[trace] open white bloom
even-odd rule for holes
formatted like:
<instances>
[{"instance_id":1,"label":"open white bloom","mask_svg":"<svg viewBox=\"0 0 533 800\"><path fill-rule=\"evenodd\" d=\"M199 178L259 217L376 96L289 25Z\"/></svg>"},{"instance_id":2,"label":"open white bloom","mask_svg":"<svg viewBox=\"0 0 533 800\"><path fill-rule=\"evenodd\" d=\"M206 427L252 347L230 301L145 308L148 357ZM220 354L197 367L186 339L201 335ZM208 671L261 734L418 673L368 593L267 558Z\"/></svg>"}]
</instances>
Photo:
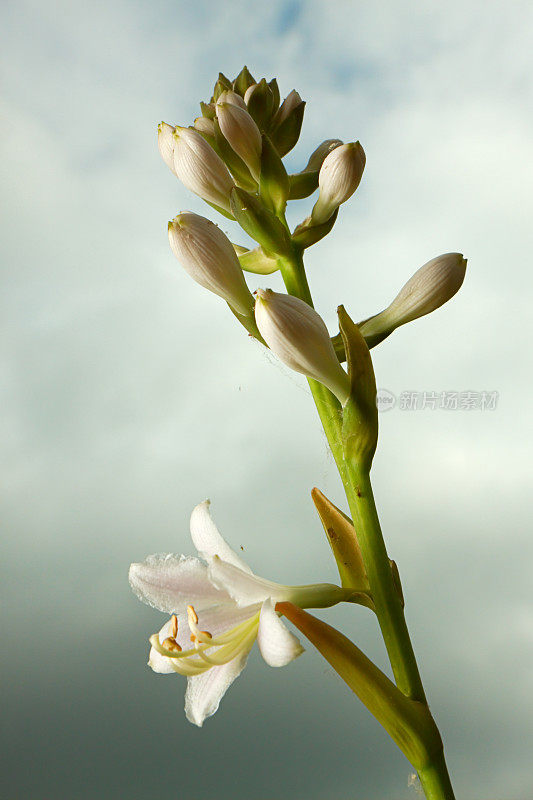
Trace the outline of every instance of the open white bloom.
<instances>
[{"instance_id":1,"label":"open white bloom","mask_svg":"<svg viewBox=\"0 0 533 800\"><path fill-rule=\"evenodd\" d=\"M221 132L233 150L246 164L255 180L259 180L261 165L262 137L258 127L246 109L231 102L223 101L224 93L216 104L216 113Z\"/></svg>"},{"instance_id":2,"label":"open white bloom","mask_svg":"<svg viewBox=\"0 0 533 800\"><path fill-rule=\"evenodd\" d=\"M343 405L350 395L350 379L341 366L334 350L326 325L318 313L301 299L271 290L258 289L256 293L255 316L258 328L265 341L272 351L290 368L322 383L334 393Z\"/></svg>"},{"instance_id":3,"label":"open white bloom","mask_svg":"<svg viewBox=\"0 0 533 800\"><path fill-rule=\"evenodd\" d=\"M224 694L245 666L248 655L256 639L263 658L270 666L279 667L288 664L304 651L298 640L285 626L275 610L275 603L288 600L301 607L327 607L351 598L352 592L330 584L291 587L270 582L255 575L244 561L230 548L217 529L209 513L209 501L205 501L193 509L190 525L192 539L201 559L170 554L149 556L145 561L130 565L129 580L133 591L144 602L172 616L158 633L150 637L151 647L148 664L156 672L164 674L178 673L187 677L188 683L185 699L185 712L189 721L201 727L206 718L215 713Z\"/></svg>"},{"instance_id":4,"label":"open white bloom","mask_svg":"<svg viewBox=\"0 0 533 800\"><path fill-rule=\"evenodd\" d=\"M177 126L174 133L174 167L175 173L185 186L203 199L230 212L230 204L229 199L234 183L228 170L223 161L197 130Z\"/></svg>"},{"instance_id":5,"label":"open white bloom","mask_svg":"<svg viewBox=\"0 0 533 800\"><path fill-rule=\"evenodd\" d=\"M324 160L319 172L319 196L311 214L313 223L317 225L326 222L340 205L348 200L359 186L366 162L366 157L363 149L359 142L339 145L329 153Z\"/></svg>"},{"instance_id":6,"label":"open white bloom","mask_svg":"<svg viewBox=\"0 0 533 800\"><path fill-rule=\"evenodd\" d=\"M235 310L244 315L251 315L254 301L244 279L243 272L232 244L218 226L203 216L190 212L181 212L168 225L169 240L172 250L187 271L196 282L225 299Z\"/></svg>"},{"instance_id":7,"label":"open white bloom","mask_svg":"<svg viewBox=\"0 0 533 800\"><path fill-rule=\"evenodd\" d=\"M438 308L454 296L462 285L465 276L467 262L461 253L448 253L432 259L425 264L409 279L389 306L382 312L360 324L360 331L366 338L379 337L383 338L399 326L430 313Z\"/></svg>"}]
</instances>

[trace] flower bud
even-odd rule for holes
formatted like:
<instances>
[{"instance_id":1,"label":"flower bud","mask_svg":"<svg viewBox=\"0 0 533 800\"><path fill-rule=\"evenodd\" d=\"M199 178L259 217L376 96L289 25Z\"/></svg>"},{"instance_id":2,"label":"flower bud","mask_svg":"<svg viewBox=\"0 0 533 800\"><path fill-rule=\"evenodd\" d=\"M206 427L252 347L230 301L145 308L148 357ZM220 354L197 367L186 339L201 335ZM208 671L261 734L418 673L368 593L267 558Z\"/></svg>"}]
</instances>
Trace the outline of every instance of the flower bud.
<instances>
[{"instance_id":1,"label":"flower bud","mask_svg":"<svg viewBox=\"0 0 533 800\"><path fill-rule=\"evenodd\" d=\"M281 361L294 370L322 383L334 393L343 405L350 394L350 382L348 376L341 367L334 350L325 324L317 312L301 299L272 291L258 289L255 307L255 316L258 329L268 345Z\"/></svg>"},{"instance_id":2,"label":"flower bud","mask_svg":"<svg viewBox=\"0 0 533 800\"><path fill-rule=\"evenodd\" d=\"M449 253L434 258L420 268L403 287L387 309L360 324L360 331L371 345L379 343L395 329L401 325L430 313L438 308L454 296L461 286L465 276L467 262L460 253Z\"/></svg>"},{"instance_id":3,"label":"flower bud","mask_svg":"<svg viewBox=\"0 0 533 800\"><path fill-rule=\"evenodd\" d=\"M289 199L302 199L309 196L318 188L319 176L319 172L323 162L329 153L344 143L341 140L333 139L323 141L311 155L306 166L301 172L289 175L290 187Z\"/></svg>"},{"instance_id":4,"label":"flower bud","mask_svg":"<svg viewBox=\"0 0 533 800\"><path fill-rule=\"evenodd\" d=\"M229 196L234 183L224 163L198 131L182 127L177 127L174 134L174 166L176 175L186 187L203 199L220 207L229 212Z\"/></svg>"},{"instance_id":5,"label":"flower bud","mask_svg":"<svg viewBox=\"0 0 533 800\"><path fill-rule=\"evenodd\" d=\"M248 88L244 96L247 109L262 133L269 128L274 108L274 98L272 90L264 78L258 84L254 84Z\"/></svg>"},{"instance_id":6,"label":"flower bud","mask_svg":"<svg viewBox=\"0 0 533 800\"><path fill-rule=\"evenodd\" d=\"M246 110L236 105L218 100L216 106L217 117L222 133L232 148L247 166L255 179L259 181L261 151L262 143L261 134L256 124Z\"/></svg>"},{"instance_id":7,"label":"flower bud","mask_svg":"<svg viewBox=\"0 0 533 800\"><path fill-rule=\"evenodd\" d=\"M203 116L199 116L194 121L194 126L195 130L199 131L202 135L210 137L214 137L215 133L215 129L213 120Z\"/></svg>"},{"instance_id":8,"label":"flower bud","mask_svg":"<svg viewBox=\"0 0 533 800\"><path fill-rule=\"evenodd\" d=\"M185 269L197 283L226 300L239 314L251 316L254 300L246 284L237 256L231 243L218 226L202 216L189 212L183 212L168 224L169 241L173 252Z\"/></svg>"},{"instance_id":9,"label":"flower bud","mask_svg":"<svg viewBox=\"0 0 533 800\"><path fill-rule=\"evenodd\" d=\"M296 90L291 90L291 91L284 100L280 107L275 122L277 128L294 110L298 106L302 103L302 98Z\"/></svg>"},{"instance_id":10,"label":"flower bud","mask_svg":"<svg viewBox=\"0 0 533 800\"><path fill-rule=\"evenodd\" d=\"M220 96L217 101L217 103L228 103L232 105L238 106L244 110L248 110L245 102L241 96L235 92L231 90L225 90Z\"/></svg>"},{"instance_id":11,"label":"flower bud","mask_svg":"<svg viewBox=\"0 0 533 800\"><path fill-rule=\"evenodd\" d=\"M283 157L295 146L299 138L303 121L305 106L305 102L301 100L300 96L294 89L287 97L279 109L273 121L273 125L269 132L269 135L280 156Z\"/></svg>"},{"instance_id":12,"label":"flower bud","mask_svg":"<svg viewBox=\"0 0 533 800\"><path fill-rule=\"evenodd\" d=\"M319 172L319 197L312 211L312 219L314 224L321 224L328 220L337 208L352 196L360 183L365 165L366 159L364 151L360 143L356 142L338 146L325 158Z\"/></svg>"},{"instance_id":13,"label":"flower bud","mask_svg":"<svg viewBox=\"0 0 533 800\"><path fill-rule=\"evenodd\" d=\"M175 131L174 127L162 121L158 126L158 146L161 157L165 163L176 176L176 172L174 166L174 157L173 153L174 149L174 141L173 136Z\"/></svg>"}]
</instances>

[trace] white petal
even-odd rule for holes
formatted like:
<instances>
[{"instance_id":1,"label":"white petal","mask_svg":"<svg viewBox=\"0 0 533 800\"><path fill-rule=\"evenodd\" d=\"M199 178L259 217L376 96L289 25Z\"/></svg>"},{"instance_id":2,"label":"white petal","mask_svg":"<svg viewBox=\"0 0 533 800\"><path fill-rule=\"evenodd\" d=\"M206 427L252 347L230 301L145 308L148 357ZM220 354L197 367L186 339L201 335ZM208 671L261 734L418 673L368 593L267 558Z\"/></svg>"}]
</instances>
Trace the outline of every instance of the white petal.
<instances>
[{"instance_id":1,"label":"white petal","mask_svg":"<svg viewBox=\"0 0 533 800\"><path fill-rule=\"evenodd\" d=\"M253 573L247 564L233 551L220 534L209 512L210 501L206 500L193 509L190 522L190 528L192 540L201 557L207 559L216 555L224 561L237 567L247 573Z\"/></svg>"},{"instance_id":2,"label":"white petal","mask_svg":"<svg viewBox=\"0 0 533 800\"><path fill-rule=\"evenodd\" d=\"M209 580L206 566L196 558L166 554L156 554L148 557L144 562L131 564L129 572L129 581L133 591L143 602L169 614L183 612L188 604L194 605L197 610L229 601L228 594L214 587Z\"/></svg>"},{"instance_id":3,"label":"white petal","mask_svg":"<svg viewBox=\"0 0 533 800\"><path fill-rule=\"evenodd\" d=\"M154 672L161 674L175 674L175 673L171 665L171 660L162 655L152 647L150 650L148 664ZM161 644L171 633L171 622L169 619L158 633Z\"/></svg>"},{"instance_id":4,"label":"white petal","mask_svg":"<svg viewBox=\"0 0 533 800\"><path fill-rule=\"evenodd\" d=\"M224 694L245 667L249 652L249 648L225 665L213 667L201 675L188 678L188 684L185 699L185 711L187 719L194 724L201 727L205 719L215 713Z\"/></svg>"},{"instance_id":5,"label":"white petal","mask_svg":"<svg viewBox=\"0 0 533 800\"><path fill-rule=\"evenodd\" d=\"M271 599L264 601L261 611L257 640L263 659L272 667L279 667L284 666L303 653L304 649L296 636L289 631L276 613Z\"/></svg>"},{"instance_id":6,"label":"white petal","mask_svg":"<svg viewBox=\"0 0 533 800\"><path fill-rule=\"evenodd\" d=\"M208 577L214 586L221 590L225 590L241 608L256 603L261 603L266 599L283 592L284 587L259 577L250 572L245 572L237 567L216 557L208 559ZM280 595L277 599L286 599L284 595Z\"/></svg>"}]
</instances>

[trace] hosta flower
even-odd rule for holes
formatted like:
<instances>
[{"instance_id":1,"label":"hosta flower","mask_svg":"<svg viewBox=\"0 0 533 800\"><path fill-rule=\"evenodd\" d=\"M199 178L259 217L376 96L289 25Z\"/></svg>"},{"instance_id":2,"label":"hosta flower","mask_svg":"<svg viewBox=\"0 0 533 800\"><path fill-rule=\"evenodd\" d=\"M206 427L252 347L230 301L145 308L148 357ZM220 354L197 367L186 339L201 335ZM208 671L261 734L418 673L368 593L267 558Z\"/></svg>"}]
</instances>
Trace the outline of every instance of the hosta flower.
<instances>
[{"instance_id":1,"label":"hosta flower","mask_svg":"<svg viewBox=\"0 0 533 800\"><path fill-rule=\"evenodd\" d=\"M299 298L270 290L258 289L256 293L255 314L257 326L266 343L282 362L294 370L320 382L330 389L344 406L350 392L350 379L341 366L334 350L326 325L318 313L309 305Z\"/></svg>"},{"instance_id":2,"label":"hosta flower","mask_svg":"<svg viewBox=\"0 0 533 800\"><path fill-rule=\"evenodd\" d=\"M360 330L367 340L382 340L398 327L432 312L448 301L457 293L463 282L466 271L467 262L461 253L448 253L432 259L425 264L409 279L389 306L383 311L360 324Z\"/></svg>"},{"instance_id":3,"label":"hosta flower","mask_svg":"<svg viewBox=\"0 0 533 800\"><path fill-rule=\"evenodd\" d=\"M178 673L188 678L184 709L188 720L199 726L216 711L225 692L244 668L249 653L256 639L263 658L269 665L277 667L286 665L302 653L303 649L298 640L285 626L275 610L275 604L285 600L301 607L327 607L352 598L353 592L331 584L321 584L306 586L285 586L268 581L255 575L244 561L230 548L217 529L209 513L209 500L195 507L191 517L191 536L200 558L169 554L149 556L144 562L131 564L129 574L130 586L141 600L171 616L158 633L150 637L151 647L148 664L155 672L166 674Z\"/></svg>"},{"instance_id":4,"label":"hosta flower","mask_svg":"<svg viewBox=\"0 0 533 800\"><path fill-rule=\"evenodd\" d=\"M251 315L254 301L245 281L241 267L232 244L219 227L206 218L191 212L181 212L168 225L169 242L173 252L193 279L201 285L223 298L241 315Z\"/></svg>"},{"instance_id":5,"label":"hosta flower","mask_svg":"<svg viewBox=\"0 0 533 800\"><path fill-rule=\"evenodd\" d=\"M177 126L174 131L173 138L173 163L175 174L187 188L205 200L229 211L229 196L234 183L227 168L222 160L197 130Z\"/></svg>"},{"instance_id":6,"label":"hosta flower","mask_svg":"<svg viewBox=\"0 0 533 800\"><path fill-rule=\"evenodd\" d=\"M174 136L175 128L167 123L161 122L158 126L158 146L161 157L165 163L176 176L176 172L174 166Z\"/></svg>"},{"instance_id":7,"label":"hosta flower","mask_svg":"<svg viewBox=\"0 0 533 800\"><path fill-rule=\"evenodd\" d=\"M343 144L335 148L325 158L319 171L319 196L311 215L314 224L318 225L326 222L340 205L348 200L359 186L366 162L366 157L363 149L359 142Z\"/></svg>"},{"instance_id":8,"label":"hosta flower","mask_svg":"<svg viewBox=\"0 0 533 800\"><path fill-rule=\"evenodd\" d=\"M216 114L222 133L232 148L248 167L253 177L259 181L261 163L262 139L259 129L247 110L231 102L222 100L223 94L216 104Z\"/></svg>"}]
</instances>

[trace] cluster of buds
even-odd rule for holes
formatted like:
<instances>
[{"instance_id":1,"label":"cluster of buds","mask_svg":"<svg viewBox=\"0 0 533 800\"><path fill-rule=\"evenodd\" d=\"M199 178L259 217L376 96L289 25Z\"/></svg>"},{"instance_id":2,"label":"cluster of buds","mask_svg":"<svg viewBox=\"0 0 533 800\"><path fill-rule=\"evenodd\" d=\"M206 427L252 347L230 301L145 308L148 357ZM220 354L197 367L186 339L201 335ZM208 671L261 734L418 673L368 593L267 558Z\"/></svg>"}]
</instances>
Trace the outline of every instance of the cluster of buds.
<instances>
[{"instance_id":1,"label":"cluster of buds","mask_svg":"<svg viewBox=\"0 0 533 800\"><path fill-rule=\"evenodd\" d=\"M341 205L353 195L361 181L367 158L359 142L344 143L337 139L327 139L314 150L301 172L289 175L282 160L299 140L305 105L298 92L293 89L281 103L277 80L255 80L245 66L233 82L220 73L209 101L200 103L201 114L190 127L175 126L162 122L158 128L158 145L163 160L184 185L225 217L235 221L258 244L253 250L231 242L216 224L197 214L182 211L168 225L171 249L194 280L225 300L247 330L270 348L286 365L327 386L343 406L353 393L353 377L342 368L346 348L339 335L331 339L322 319L307 302L290 295L259 289L252 296L242 271L264 275L280 270L286 278L286 269L300 260L302 251L330 233ZM461 254L448 254L429 261L410 280L386 310L359 323L359 331L368 347L374 347L400 325L433 311L455 294L464 279L466 263ZM287 201L306 198L318 189L318 196L307 218L291 232L285 219Z\"/></svg>"}]
</instances>

